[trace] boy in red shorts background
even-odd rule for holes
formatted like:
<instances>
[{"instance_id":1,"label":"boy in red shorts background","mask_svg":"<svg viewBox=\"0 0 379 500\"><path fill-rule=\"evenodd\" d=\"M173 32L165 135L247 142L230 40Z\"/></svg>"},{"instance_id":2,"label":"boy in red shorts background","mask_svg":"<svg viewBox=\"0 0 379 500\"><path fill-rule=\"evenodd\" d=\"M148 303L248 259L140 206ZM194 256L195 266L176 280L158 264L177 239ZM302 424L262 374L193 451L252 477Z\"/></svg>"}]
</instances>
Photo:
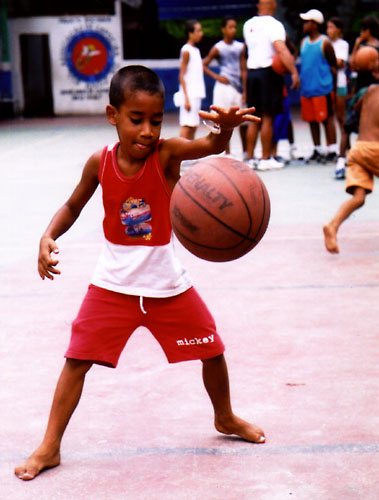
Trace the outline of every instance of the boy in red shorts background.
<instances>
[{"instance_id":1,"label":"boy in red shorts background","mask_svg":"<svg viewBox=\"0 0 379 500\"><path fill-rule=\"evenodd\" d=\"M262 443L266 440L260 428L235 416L231 408L227 367L224 358L224 346L217 333L214 321L206 306L193 287L189 277L174 254L169 208L171 192L179 178L181 161L219 153L225 149L234 128L243 122L260 120L251 114L254 108L240 110L236 108L224 109L213 106L213 113L200 112L201 117L215 122L220 128L220 134L213 133L193 141L183 138L160 139L164 105L164 87L158 76L146 67L134 65L121 68L112 79L106 112L109 123L117 128L119 142L96 152L90 157L84 167L81 180L66 203L55 214L40 241L38 270L42 279L52 279L59 274L57 255L59 251L55 240L71 227L100 183L102 187L105 217L103 223L105 240L94 275L77 317L73 323L70 344L66 353L66 361L57 385L45 434L41 443L27 461L15 469L15 474L22 480L32 480L43 470L60 464L60 444L67 425L80 399L86 374L94 363L115 368L121 352L132 333L139 325L148 327L163 349L169 362L199 359L203 362L203 381L214 408L216 430L226 434L235 434L248 441Z\"/></svg>"},{"instance_id":2,"label":"boy in red shorts background","mask_svg":"<svg viewBox=\"0 0 379 500\"><path fill-rule=\"evenodd\" d=\"M333 100L334 76L337 70L337 63L334 50L328 38L319 32L319 26L324 23L324 15L318 10L313 9L299 15L304 22L303 31L306 36L302 41L300 53L301 60L300 81L301 115L304 121L309 122L314 148L313 155L307 160L319 162L332 161L337 160L337 147L336 130L334 121ZM326 137L327 153L323 155L320 133L320 122L324 125Z\"/></svg>"}]
</instances>

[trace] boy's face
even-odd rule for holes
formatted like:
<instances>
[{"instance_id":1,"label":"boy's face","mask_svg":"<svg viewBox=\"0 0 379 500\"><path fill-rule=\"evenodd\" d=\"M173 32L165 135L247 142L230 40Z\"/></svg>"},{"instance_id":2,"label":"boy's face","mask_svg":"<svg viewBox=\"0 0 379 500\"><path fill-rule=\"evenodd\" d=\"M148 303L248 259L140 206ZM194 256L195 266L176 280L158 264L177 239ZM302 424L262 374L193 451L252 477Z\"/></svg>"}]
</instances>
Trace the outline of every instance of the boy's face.
<instances>
[{"instance_id":1,"label":"boy's face","mask_svg":"<svg viewBox=\"0 0 379 500\"><path fill-rule=\"evenodd\" d=\"M315 31L317 31L318 27L317 23L311 20L307 20L309 21L304 21L303 28L303 33L306 34L310 34Z\"/></svg>"},{"instance_id":2,"label":"boy's face","mask_svg":"<svg viewBox=\"0 0 379 500\"><path fill-rule=\"evenodd\" d=\"M333 40L335 40L340 37L340 29L332 22L327 22L327 28L326 32L329 38Z\"/></svg>"},{"instance_id":3,"label":"boy's face","mask_svg":"<svg viewBox=\"0 0 379 500\"><path fill-rule=\"evenodd\" d=\"M159 139L163 117L164 101L162 95L158 93L152 95L144 91L137 91L131 94L127 94L124 102L117 110L114 106L108 105L106 110L108 121L115 126L120 140L122 151L134 159L143 159L154 150Z\"/></svg>"},{"instance_id":4,"label":"boy's face","mask_svg":"<svg viewBox=\"0 0 379 500\"><path fill-rule=\"evenodd\" d=\"M223 36L227 39L232 40L234 39L236 35L237 27L236 21L232 20L228 20L226 25L222 29Z\"/></svg>"},{"instance_id":5,"label":"boy's face","mask_svg":"<svg viewBox=\"0 0 379 500\"><path fill-rule=\"evenodd\" d=\"M198 24L195 24L193 32L189 33L189 36L190 38L195 44L200 42L203 36L203 34L202 27L200 23L196 23Z\"/></svg>"},{"instance_id":6,"label":"boy's face","mask_svg":"<svg viewBox=\"0 0 379 500\"><path fill-rule=\"evenodd\" d=\"M361 29L360 34L361 39L366 41L370 39L371 32L370 31L367 27L366 29Z\"/></svg>"}]
</instances>

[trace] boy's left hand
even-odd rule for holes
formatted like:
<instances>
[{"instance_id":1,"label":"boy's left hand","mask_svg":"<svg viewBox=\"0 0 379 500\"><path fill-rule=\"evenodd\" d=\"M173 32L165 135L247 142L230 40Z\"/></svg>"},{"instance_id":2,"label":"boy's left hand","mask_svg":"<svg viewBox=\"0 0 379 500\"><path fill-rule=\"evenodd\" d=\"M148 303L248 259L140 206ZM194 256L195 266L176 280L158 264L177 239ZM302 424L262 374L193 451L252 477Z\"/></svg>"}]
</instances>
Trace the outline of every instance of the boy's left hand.
<instances>
[{"instance_id":1,"label":"boy's left hand","mask_svg":"<svg viewBox=\"0 0 379 500\"><path fill-rule=\"evenodd\" d=\"M226 130L235 128L245 121L259 122L262 119L252 114L256 111L254 107L248 108L244 108L240 109L237 105L230 108L225 108L214 105L210 106L211 112L199 111L199 115L202 119L211 121L217 125L222 129Z\"/></svg>"}]
</instances>

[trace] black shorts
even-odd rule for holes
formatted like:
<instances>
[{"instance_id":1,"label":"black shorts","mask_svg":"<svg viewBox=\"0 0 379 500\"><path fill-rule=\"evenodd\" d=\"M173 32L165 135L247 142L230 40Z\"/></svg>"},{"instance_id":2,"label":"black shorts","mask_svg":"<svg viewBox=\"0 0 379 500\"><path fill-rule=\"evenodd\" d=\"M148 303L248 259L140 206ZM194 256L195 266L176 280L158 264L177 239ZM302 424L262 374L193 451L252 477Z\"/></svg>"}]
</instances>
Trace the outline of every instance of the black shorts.
<instances>
[{"instance_id":1,"label":"black shorts","mask_svg":"<svg viewBox=\"0 0 379 500\"><path fill-rule=\"evenodd\" d=\"M248 107L255 106L257 115L267 114L274 116L283 112L283 94L284 78L272 70L271 66L266 68L254 69L248 70L247 85L247 94L246 99Z\"/></svg>"}]
</instances>

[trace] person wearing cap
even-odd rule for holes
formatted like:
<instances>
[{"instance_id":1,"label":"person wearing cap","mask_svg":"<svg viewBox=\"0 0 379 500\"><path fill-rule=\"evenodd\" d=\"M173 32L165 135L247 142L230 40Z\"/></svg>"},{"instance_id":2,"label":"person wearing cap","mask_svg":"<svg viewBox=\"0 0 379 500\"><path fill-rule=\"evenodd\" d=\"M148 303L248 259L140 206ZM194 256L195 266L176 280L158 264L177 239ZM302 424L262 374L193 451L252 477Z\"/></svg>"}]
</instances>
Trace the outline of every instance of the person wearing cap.
<instances>
[{"instance_id":1,"label":"person wearing cap","mask_svg":"<svg viewBox=\"0 0 379 500\"><path fill-rule=\"evenodd\" d=\"M301 60L300 79L301 114L304 121L309 122L314 148L313 154L307 160L324 163L328 161L335 161L337 157L336 129L334 121L333 99L334 77L337 72L337 63L333 47L326 35L321 34L319 30L324 21L323 13L316 9L312 9L305 13L301 13L300 18L304 21L303 31L306 36L301 43L300 56ZM321 146L320 122L324 124L326 137L327 152L324 157Z\"/></svg>"},{"instance_id":2,"label":"person wearing cap","mask_svg":"<svg viewBox=\"0 0 379 500\"><path fill-rule=\"evenodd\" d=\"M283 167L284 163L276 161L271 155L274 117L283 112L283 89L284 81L283 76L275 72L272 68L273 57L277 53L280 60L286 69L292 76L292 88L299 88L299 77L293 57L286 45L286 34L283 24L272 16L277 8L275 0L258 0L258 15L246 21L243 27L243 32L247 53L247 77L244 81L247 105L253 102L256 109L256 114L262 118L261 123L257 126L248 124L247 141L248 165L259 170L279 169ZM259 130L261 135L262 151L262 158L258 164L254 158L254 150Z\"/></svg>"}]
</instances>

